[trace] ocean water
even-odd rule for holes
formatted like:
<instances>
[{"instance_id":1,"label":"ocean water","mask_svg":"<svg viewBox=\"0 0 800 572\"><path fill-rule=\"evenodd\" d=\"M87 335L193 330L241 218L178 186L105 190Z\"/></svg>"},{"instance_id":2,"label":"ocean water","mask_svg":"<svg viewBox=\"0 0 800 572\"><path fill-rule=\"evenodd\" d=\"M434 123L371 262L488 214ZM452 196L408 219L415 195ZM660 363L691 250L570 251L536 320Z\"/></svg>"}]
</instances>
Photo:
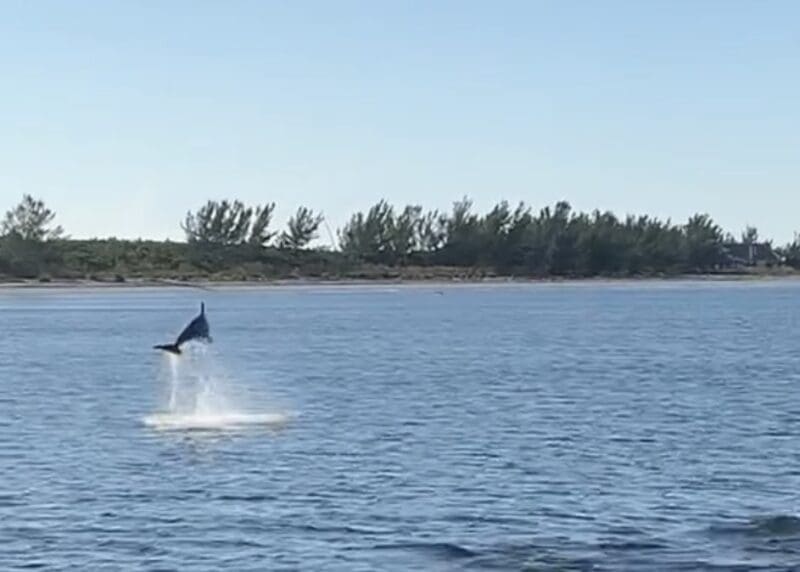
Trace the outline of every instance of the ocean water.
<instances>
[{"instance_id":1,"label":"ocean water","mask_svg":"<svg viewBox=\"0 0 800 572\"><path fill-rule=\"evenodd\" d=\"M0 570L390 570L792 570L800 564L800 282L777 281L754 283L653 282L472 286L279 287L262 289L93 289L0 290ZM174 360L150 347L170 340L195 313L204 299L214 341Z\"/></svg>"}]
</instances>

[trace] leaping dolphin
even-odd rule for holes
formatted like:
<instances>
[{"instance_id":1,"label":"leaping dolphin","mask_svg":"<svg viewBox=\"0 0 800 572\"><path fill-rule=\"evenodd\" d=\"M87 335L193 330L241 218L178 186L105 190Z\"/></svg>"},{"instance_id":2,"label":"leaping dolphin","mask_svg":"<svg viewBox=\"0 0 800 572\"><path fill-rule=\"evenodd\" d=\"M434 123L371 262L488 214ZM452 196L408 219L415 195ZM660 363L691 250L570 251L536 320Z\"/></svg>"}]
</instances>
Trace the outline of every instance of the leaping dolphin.
<instances>
[{"instance_id":1,"label":"leaping dolphin","mask_svg":"<svg viewBox=\"0 0 800 572\"><path fill-rule=\"evenodd\" d=\"M154 349L160 349L178 355L182 353L180 347L182 344L196 339L205 341L210 343L212 340L209 333L209 326L205 316L205 309L204 304L202 301L200 314L193 319L184 329L173 344L154 345Z\"/></svg>"}]
</instances>

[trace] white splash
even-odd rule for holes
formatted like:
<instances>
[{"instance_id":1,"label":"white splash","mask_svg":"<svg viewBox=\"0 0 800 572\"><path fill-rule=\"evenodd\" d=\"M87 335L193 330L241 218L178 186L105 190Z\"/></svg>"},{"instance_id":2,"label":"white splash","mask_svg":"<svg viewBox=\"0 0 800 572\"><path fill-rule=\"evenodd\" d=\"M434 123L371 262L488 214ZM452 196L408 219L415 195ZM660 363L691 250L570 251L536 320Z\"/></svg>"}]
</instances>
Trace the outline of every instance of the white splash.
<instances>
[{"instance_id":1,"label":"white splash","mask_svg":"<svg viewBox=\"0 0 800 572\"><path fill-rule=\"evenodd\" d=\"M258 425L266 426L270 425L275 426L282 425L288 421L288 416L282 413L264 414L242 413L207 414L167 414L152 414L144 418L144 424L149 427L162 430L189 430L194 429L217 430Z\"/></svg>"},{"instance_id":2,"label":"white splash","mask_svg":"<svg viewBox=\"0 0 800 572\"><path fill-rule=\"evenodd\" d=\"M184 347L181 355L165 353L165 375L169 393L166 412L152 414L144 418L144 424L155 429L174 430L204 429L209 430L261 425L279 425L288 421L288 415L281 413L252 413L242 411L233 405L229 392L231 385L209 348L203 344L190 344Z\"/></svg>"}]
</instances>

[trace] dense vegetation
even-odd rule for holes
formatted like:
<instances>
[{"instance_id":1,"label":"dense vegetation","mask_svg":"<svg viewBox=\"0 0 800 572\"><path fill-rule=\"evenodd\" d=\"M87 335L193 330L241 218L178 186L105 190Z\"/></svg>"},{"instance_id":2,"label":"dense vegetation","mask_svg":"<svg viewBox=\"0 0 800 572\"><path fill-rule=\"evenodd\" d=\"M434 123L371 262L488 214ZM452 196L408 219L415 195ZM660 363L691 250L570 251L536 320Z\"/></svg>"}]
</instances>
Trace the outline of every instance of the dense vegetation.
<instances>
[{"instance_id":1,"label":"dense vegetation","mask_svg":"<svg viewBox=\"0 0 800 572\"><path fill-rule=\"evenodd\" d=\"M682 225L645 216L628 216L622 220L610 212L577 213L564 201L536 212L523 203L513 208L504 201L485 214L475 213L468 198L454 203L451 212L426 211L412 204L400 210L382 200L367 211L354 214L339 232L338 249L308 248L317 237L323 216L301 206L282 232L272 228L274 203L251 207L239 201L209 201L195 212L189 212L181 224L187 242L106 239L74 240L65 237L61 227L54 225L55 214L41 202L26 195L21 203L6 214L0 234L0 276L7 278L89 278L120 281L131 278L250 280L294 277L361 278L402 276L416 278L496 275L538 277L642 276L720 272L737 266L727 247L734 242L707 214L695 215ZM800 241L796 240L765 262L800 268ZM758 231L748 227L739 243L757 243Z\"/></svg>"}]
</instances>

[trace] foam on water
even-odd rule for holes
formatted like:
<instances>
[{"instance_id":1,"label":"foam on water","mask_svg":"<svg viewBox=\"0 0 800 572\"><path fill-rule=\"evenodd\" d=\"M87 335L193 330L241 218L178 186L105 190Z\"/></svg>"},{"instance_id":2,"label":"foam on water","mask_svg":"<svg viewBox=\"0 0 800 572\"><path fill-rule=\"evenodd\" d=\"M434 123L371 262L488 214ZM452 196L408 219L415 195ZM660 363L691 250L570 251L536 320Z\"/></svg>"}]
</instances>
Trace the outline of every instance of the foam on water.
<instances>
[{"instance_id":1,"label":"foam on water","mask_svg":"<svg viewBox=\"0 0 800 572\"><path fill-rule=\"evenodd\" d=\"M168 386L167 411L147 415L143 420L146 426L161 430L224 429L251 426L281 425L288 420L288 415L284 413L246 412L233 405L230 393L230 384L208 346L201 344L188 344L181 355L165 353L164 377Z\"/></svg>"},{"instance_id":2,"label":"foam on water","mask_svg":"<svg viewBox=\"0 0 800 572\"><path fill-rule=\"evenodd\" d=\"M280 413L266 414L240 413L210 414L167 414L152 414L144 418L144 424L153 428L165 430L171 429L178 430L201 429L213 430L259 425L280 425L288 421L288 416Z\"/></svg>"}]
</instances>

